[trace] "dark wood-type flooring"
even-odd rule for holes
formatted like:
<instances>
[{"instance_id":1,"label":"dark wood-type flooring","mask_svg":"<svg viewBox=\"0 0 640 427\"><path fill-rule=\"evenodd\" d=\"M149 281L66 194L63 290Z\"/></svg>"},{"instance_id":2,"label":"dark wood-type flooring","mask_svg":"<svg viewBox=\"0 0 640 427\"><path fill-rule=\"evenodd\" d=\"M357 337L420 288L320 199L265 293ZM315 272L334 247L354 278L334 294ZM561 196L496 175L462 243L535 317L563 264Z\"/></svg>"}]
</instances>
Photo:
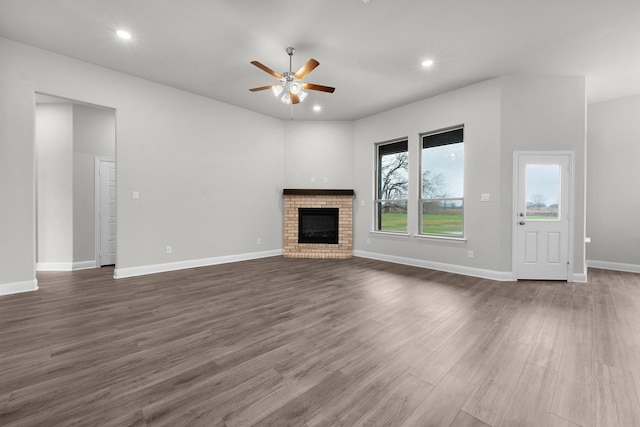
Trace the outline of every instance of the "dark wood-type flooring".
<instances>
[{"instance_id":1,"label":"dark wood-type flooring","mask_svg":"<svg viewBox=\"0 0 640 427\"><path fill-rule=\"evenodd\" d=\"M591 269L588 283L538 282L499 282L356 258L346 261L271 258L126 279L113 280L113 268L39 274L39 292L0 297L0 426L250 426L254 425L293 426L552 426L640 426L640 275Z\"/></svg>"}]
</instances>

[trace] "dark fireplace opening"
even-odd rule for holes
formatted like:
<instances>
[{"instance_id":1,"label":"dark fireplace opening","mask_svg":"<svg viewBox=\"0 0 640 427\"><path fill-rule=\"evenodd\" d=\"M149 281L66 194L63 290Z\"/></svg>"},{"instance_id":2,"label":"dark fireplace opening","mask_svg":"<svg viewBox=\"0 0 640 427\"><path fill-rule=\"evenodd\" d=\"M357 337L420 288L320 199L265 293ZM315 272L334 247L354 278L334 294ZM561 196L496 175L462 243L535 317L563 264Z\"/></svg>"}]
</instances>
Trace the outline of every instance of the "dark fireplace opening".
<instances>
[{"instance_id":1,"label":"dark fireplace opening","mask_svg":"<svg viewBox=\"0 0 640 427\"><path fill-rule=\"evenodd\" d=\"M298 211L299 224L298 243L315 243L338 244L338 218L339 208L299 208Z\"/></svg>"}]
</instances>

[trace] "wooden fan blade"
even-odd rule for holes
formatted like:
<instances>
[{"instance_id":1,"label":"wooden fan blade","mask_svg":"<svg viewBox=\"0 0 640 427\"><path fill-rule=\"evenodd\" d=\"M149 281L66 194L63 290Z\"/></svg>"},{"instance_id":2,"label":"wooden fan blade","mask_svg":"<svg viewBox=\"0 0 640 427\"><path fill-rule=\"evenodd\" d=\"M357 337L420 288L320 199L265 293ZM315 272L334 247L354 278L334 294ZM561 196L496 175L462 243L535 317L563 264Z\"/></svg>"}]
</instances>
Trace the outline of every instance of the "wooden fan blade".
<instances>
[{"instance_id":1,"label":"wooden fan blade","mask_svg":"<svg viewBox=\"0 0 640 427\"><path fill-rule=\"evenodd\" d=\"M325 86L311 83L302 83L302 87L305 89L319 91L325 92L332 93L336 90L335 89L334 87Z\"/></svg>"},{"instance_id":2,"label":"wooden fan blade","mask_svg":"<svg viewBox=\"0 0 640 427\"><path fill-rule=\"evenodd\" d=\"M268 67L257 61L251 61L251 64L261 69L271 75L277 79L281 79L284 77L278 73L274 71Z\"/></svg>"},{"instance_id":3,"label":"wooden fan blade","mask_svg":"<svg viewBox=\"0 0 640 427\"><path fill-rule=\"evenodd\" d=\"M292 105L293 104L298 104L300 102L299 98L297 94L294 94L290 92L290 97Z\"/></svg>"},{"instance_id":4,"label":"wooden fan blade","mask_svg":"<svg viewBox=\"0 0 640 427\"><path fill-rule=\"evenodd\" d=\"M318 61L312 58L311 57L294 75L294 77L300 80L302 79L312 71L319 65Z\"/></svg>"},{"instance_id":5,"label":"wooden fan blade","mask_svg":"<svg viewBox=\"0 0 640 427\"><path fill-rule=\"evenodd\" d=\"M248 89L252 92L254 92L270 89L275 85L269 85L265 86L259 87Z\"/></svg>"}]
</instances>

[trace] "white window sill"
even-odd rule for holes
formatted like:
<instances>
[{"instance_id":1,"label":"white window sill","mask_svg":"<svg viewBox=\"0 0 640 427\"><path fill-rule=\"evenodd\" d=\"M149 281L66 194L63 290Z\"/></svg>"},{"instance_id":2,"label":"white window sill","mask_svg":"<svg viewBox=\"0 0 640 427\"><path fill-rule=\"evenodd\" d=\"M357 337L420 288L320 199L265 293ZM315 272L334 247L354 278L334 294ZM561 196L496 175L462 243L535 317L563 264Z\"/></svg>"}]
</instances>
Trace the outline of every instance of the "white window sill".
<instances>
[{"instance_id":1,"label":"white window sill","mask_svg":"<svg viewBox=\"0 0 640 427\"><path fill-rule=\"evenodd\" d=\"M452 237L442 236L422 235L416 235L412 236L417 240L434 241L443 241L457 243L463 243L467 242L467 239L463 237Z\"/></svg>"},{"instance_id":2,"label":"white window sill","mask_svg":"<svg viewBox=\"0 0 640 427\"><path fill-rule=\"evenodd\" d=\"M400 240L408 240L412 237L417 240L432 241L436 241L456 243L466 243L468 239L457 237L438 236L424 235L411 235L407 233L391 232L379 231L373 230L369 232L371 235L394 238Z\"/></svg>"},{"instance_id":3,"label":"white window sill","mask_svg":"<svg viewBox=\"0 0 640 427\"><path fill-rule=\"evenodd\" d=\"M374 230L369 232L371 233L369 234L379 236L390 237L399 239L408 240L411 236L407 233L392 232L378 231Z\"/></svg>"}]
</instances>

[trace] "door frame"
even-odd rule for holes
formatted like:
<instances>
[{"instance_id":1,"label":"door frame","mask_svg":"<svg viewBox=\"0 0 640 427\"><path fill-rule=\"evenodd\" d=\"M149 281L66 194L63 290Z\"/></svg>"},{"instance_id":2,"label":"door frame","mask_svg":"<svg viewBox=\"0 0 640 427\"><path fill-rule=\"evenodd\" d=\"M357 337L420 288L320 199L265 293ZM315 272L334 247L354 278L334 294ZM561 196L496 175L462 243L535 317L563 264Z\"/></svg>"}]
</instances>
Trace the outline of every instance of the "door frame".
<instances>
[{"instance_id":1,"label":"door frame","mask_svg":"<svg viewBox=\"0 0 640 427\"><path fill-rule=\"evenodd\" d=\"M513 151L513 176L512 183L513 187L512 206L512 272L514 280L518 281L518 223L519 219L518 214L519 180L519 158L521 155L544 156L569 156L568 187L568 214L567 218L568 222L567 273L567 282L574 282L574 246L575 204L575 151Z\"/></svg>"},{"instance_id":2,"label":"door frame","mask_svg":"<svg viewBox=\"0 0 640 427\"><path fill-rule=\"evenodd\" d=\"M100 166L101 162L111 162L115 164L115 159L108 157L95 157L94 164L94 248L96 268L101 268L101 262L100 256L101 250L101 228L100 221L101 193Z\"/></svg>"}]
</instances>

